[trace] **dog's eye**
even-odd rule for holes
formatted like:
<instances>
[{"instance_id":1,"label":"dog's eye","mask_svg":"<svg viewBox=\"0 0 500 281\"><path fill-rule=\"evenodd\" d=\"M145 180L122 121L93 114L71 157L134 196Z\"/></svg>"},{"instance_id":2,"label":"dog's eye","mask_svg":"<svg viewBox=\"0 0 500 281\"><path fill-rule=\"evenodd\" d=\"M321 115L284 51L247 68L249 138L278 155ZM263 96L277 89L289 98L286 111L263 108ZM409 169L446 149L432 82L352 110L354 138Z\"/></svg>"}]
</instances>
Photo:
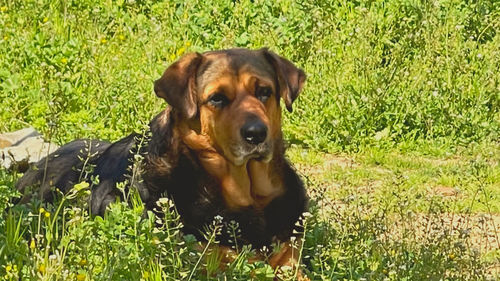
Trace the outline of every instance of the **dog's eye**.
<instances>
[{"instance_id":1,"label":"dog's eye","mask_svg":"<svg viewBox=\"0 0 500 281\"><path fill-rule=\"evenodd\" d=\"M256 92L255 94L258 99L263 103L265 103L271 95L272 93L272 89L269 87L257 87Z\"/></svg>"},{"instance_id":2,"label":"dog's eye","mask_svg":"<svg viewBox=\"0 0 500 281\"><path fill-rule=\"evenodd\" d=\"M209 103L214 106L220 108L228 104L229 102L228 98L224 95L220 93L216 93L209 97L208 102Z\"/></svg>"}]
</instances>

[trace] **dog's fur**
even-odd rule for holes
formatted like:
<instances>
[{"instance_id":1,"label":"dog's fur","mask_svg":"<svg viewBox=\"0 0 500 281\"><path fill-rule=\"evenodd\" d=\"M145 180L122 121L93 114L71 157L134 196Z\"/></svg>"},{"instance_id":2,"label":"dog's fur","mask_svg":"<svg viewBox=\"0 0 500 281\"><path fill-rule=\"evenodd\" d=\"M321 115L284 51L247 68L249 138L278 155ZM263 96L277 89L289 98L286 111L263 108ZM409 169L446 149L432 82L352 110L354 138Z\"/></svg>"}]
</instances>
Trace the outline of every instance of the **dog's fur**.
<instances>
[{"instance_id":1,"label":"dog's fur","mask_svg":"<svg viewBox=\"0 0 500 281\"><path fill-rule=\"evenodd\" d=\"M18 181L17 188L26 195L21 201L26 202L34 194L44 201L53 200L53 186L66 193L81 180L90 181L91 176L98 177L99 183L92 187L90 206L92 214L103 215L108 205L123 195L116 187L117 183L125 181L130 173L129 168L135 154L143 155L140 175L142 180L136 184L140 195L147 208L152 210L161 196L165 193L173 200L185 226L183 231L202 239L201 230L219 214L227 222L233 220L239 223L241 231L240 243L250 244L255 248L269 245L277 239L287 244L301 214L305 211L307 200L302 181L285 158L281 127L280 97L284 102L289 112L305 81L305 74L290 62L266 49L254 50L239 49L187 54L169 67L155 84L155 93L170 105L150 122L151 137L145 146L138 148L137 140L142 136L134 133L114 143L92 140L77 140L65 145L41 161ZM252 134L246 141L242 130L248 123L267 127L264 139L254 140ZM292 247L288 246L269 260L272 266L277 266L291 263ZM84 166L95 166L90 175L82 179ZM222 230L221 245L230 245L229 237ZM39 187L37 193L27 187Z\"/></svg>"}]
</instances>

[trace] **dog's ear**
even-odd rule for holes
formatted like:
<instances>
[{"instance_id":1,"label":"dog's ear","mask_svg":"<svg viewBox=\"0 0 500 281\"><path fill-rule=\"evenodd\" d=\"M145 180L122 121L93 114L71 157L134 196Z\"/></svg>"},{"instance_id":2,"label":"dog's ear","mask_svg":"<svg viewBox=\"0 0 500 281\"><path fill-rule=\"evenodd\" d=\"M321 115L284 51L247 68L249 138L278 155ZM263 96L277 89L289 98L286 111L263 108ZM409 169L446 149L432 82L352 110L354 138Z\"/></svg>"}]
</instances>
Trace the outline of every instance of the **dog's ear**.
<instances>
[{"instance_id":1,"label":"dog's ear","mask_svg":"<svg viewBox=\"0 0 500 281\"><path fill-rule=\"evenodd\" d=\"M277 75L279 86L280 96L284 99L286 107L289 112L292 112L292 104L299 94L304 84L306 77L304 71L298 68L292 63L288 60L270 51L266 48L262 49L266 58L273 66Z\"/></svg>"},{"instance_id":2,"label":"dog's ear","mask_svg":"<svg viewBox=\"0 0 500 281\"><path fill-rule=\"evenodd\" d=\"M191 53L186 55L168 67L163 74L162 77L154 82L154 90L157 96L163 98L170 105L177 110L179 110L188 120L197 114L197 99L195 89L196 72L202 61L202 55L198 53Z\"/></svg>"}]
</instances>

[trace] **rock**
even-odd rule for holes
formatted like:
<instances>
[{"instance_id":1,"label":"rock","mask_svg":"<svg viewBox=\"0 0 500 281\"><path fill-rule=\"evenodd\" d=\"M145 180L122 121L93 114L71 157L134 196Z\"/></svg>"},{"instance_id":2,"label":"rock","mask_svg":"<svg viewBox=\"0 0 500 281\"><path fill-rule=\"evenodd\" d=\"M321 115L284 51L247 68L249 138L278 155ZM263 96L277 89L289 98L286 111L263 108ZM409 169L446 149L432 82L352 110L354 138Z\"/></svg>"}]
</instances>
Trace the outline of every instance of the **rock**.
<instances>
[{"instance_id":1,"label":"rock","mask_svg":"<svg viewBox=\"0 0 500 281\"><path fill-rule=\"evenodd\" d=\"M40 132L39 134L34 128L30 127L31 128L27 128L12 132L1 134L0 135L0 148L3 148L16 145L19 144L29 137L40 136Z\"/></svg>"},{"instance_id":2,"label":"rock","mask_svg":"<svg viewBox=\"0 0 500 281\"><path fill-rule=\"evenodd\" d=\"M31 163L36 163L44 157L53 152L59 147L56 144L45 142L40 134L32 128L28 128L13 132L0 135L1 144L9 145L0 149L0 166L9 169L15 169L22 172L26 170Z\"/></svg>"}]
</instances>

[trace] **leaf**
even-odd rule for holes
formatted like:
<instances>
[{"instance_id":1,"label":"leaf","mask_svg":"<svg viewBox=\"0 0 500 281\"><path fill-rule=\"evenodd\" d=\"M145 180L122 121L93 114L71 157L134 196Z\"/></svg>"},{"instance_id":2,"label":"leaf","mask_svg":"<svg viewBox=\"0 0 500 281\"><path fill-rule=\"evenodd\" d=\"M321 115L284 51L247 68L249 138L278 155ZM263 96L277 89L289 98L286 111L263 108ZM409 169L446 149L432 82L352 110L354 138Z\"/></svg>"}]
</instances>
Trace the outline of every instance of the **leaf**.
<instances>
[{"instance_id":1,"label":"leaf","mask_svg":"<svg viewBox=\"0 0 500 281\"><path fill-rule=\"evenodd\" d=\"M12 75L2 83L2 88L7 92L13 92L19 88L20 88L21 84L20 83L19 75L15 74L13 75Z\"/></svg>"},{"instance_id":2,"label":"leaf","mask_svg":"<svg viewBox=\"0 0 500 281\"><path fill-rule=\"evenodd\" d=\"M0 80L2 80L12 75L11 74L7 69L2 68L1 70L0 68Z\"/></svg>"},{"instance_id":3,"label":"leaf","mask_svg":"<svg viewBox=\"0 0 500 281\"><path fill-rule=\"evenodd\" d=\"M389 127L387 127L382 130L375 133L374 138L377 141L381 141L379 140L386 139L389 135L390 131Z\"/></svg>"},{"instance_id":4,"label":"leaf","mask_svg":"<svg viewBox=\"0 0 500 281\"><path fill-rule=\"evenodd\" d=\"M239 37L235 39L235 43L239 46L246 46L249 42L249 34L247 32L243 32Z\"/></svg>"}]
</instances>

